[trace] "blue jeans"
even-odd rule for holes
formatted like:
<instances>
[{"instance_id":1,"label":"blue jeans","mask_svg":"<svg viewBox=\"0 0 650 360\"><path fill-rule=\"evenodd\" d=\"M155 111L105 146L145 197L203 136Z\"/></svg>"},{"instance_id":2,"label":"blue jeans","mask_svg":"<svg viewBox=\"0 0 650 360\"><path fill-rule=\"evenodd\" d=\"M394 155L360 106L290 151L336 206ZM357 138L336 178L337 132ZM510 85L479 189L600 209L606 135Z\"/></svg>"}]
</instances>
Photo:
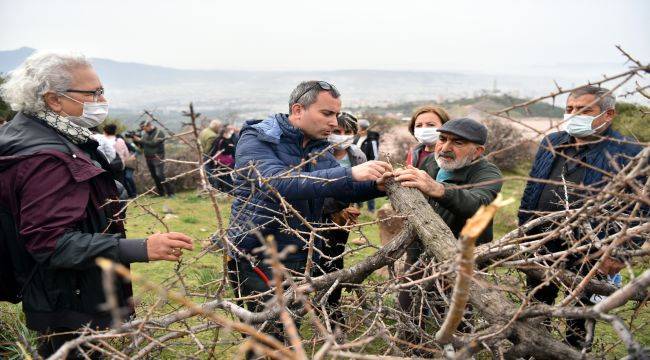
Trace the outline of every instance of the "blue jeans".
<instances>
[{"instance_id":1,"label":"blue jeans","mask_svg":"<svg viewBox=\"0 0 650 360\"><path fill-rule=\"evenodd\" d=\"M375 199L371 199L366 202L367 203L367 207L370 212L374 212L375 208ZM356 204L361 208L363 207L363 203L358 203Z\"/></svg>"},{"instance_id":2,"label":"blue jeans","mask_svg":"<svg viewBox=\"0 0 650 360\"><path fill-rule=\"evenodd\" d=\"M129 198L133 198L137 196L137 192L135 183L133 175L134 175L134 169L128 167L124 169L123 182L125 188L128 194Z\"/></svg>"}]
</instances>

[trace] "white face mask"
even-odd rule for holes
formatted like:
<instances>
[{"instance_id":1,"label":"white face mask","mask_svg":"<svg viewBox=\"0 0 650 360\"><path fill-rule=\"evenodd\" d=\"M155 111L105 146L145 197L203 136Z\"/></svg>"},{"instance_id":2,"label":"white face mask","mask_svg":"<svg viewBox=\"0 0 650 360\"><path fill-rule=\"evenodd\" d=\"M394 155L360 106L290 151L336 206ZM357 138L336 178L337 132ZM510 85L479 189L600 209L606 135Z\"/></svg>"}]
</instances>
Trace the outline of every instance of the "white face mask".
<instances>
[{"instance_id":1,"label":"white face mask","mask_svg":"<svg viewBox=\"0 0 650 360\"><path fill-rule=\"evenodd\" d=\"M608 123L603 123L602 125L595 129L592 128L593 121L597 118L604 114L606 112L602 112L602 113L596 116L584 115L574 115L565 113L564 118L565 122L562 124L561 129L565 131L570 135L579 138L590 136L596 133L596 131Z\"/></svg>"},{"instance_id":2,"label":"white face mask","mask_svg":"<svg viewBox=\"0 0 650 360\"><path fill-rule=\"evenodd\" d=\"M66 114L66 118L76 125L86 128L91 128L100 125L106 118L108 114L108 102L81 102L66 95L61 93L61 95L67 98L83 105L82 116L71 116Z\"/></svg>"},{"instance_id":3,"label":"white face mask","mask_svg":"<svg viewBox=\"0 0 650 360\"><path fill-rule=\"evenodd\" d=\"M342 150L347 148L352 145L353 139L353 135L346 135L333 134L329 135L328 140L337 150Z\"/></svg>"},{"instance_id":4,"label":"white face mask","mask_svg":"<svg viewBox=\"0 0 650 360\"><path fill-rule=\"evenodd\" d=\"M414 135L417 140L421 143L425 145L433 145L437 141L439 137L439 133L436 127L422 127L414 129Z\"/></svg>"}]
</instances>

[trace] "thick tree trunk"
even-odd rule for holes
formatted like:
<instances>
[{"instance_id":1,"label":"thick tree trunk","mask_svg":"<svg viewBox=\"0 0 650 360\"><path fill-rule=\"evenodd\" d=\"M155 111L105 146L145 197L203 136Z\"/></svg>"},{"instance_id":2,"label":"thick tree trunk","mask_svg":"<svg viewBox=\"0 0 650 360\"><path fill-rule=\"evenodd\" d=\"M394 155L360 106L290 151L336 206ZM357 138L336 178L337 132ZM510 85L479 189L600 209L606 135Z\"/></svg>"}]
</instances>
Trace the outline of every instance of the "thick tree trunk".
<instances>
[{"instance_id":1,"label":"thick tree trunk","mask_svg":"<svg viewBox=\"0 0 650 360\"><path fill-rule=\"evenodd\" d=\"M423 245L427 254L438 262L453 260L457 249L456 240L449 228L429 204L422 193L415 189L402 187L390 179L386 185L387 192L393 206L398 213L407 217L409 225L413 228ZM540 359L581 359L581 352L552 338L551 334L540 327L538 322L530 321L514 321L506 332L508 339L517 345L517 349L526 349L528 355ZM516 313L517 306L499 291L489 287L481 287L475 280L470 287L470 303L483 319L493 326L505 326L509 321L511 316ZM489 279L477 274L475 278L489 284Z\"/></svg>"}]
</instances>

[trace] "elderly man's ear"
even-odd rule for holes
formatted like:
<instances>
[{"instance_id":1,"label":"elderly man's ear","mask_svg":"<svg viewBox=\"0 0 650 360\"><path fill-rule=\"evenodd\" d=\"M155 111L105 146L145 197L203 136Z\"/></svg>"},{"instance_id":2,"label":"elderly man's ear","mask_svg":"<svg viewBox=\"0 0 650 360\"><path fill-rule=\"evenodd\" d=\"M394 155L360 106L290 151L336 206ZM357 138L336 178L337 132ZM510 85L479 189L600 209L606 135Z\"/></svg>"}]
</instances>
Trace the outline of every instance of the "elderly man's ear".
<instances>
[{"instance_id":1,"label":"elderly man's ear","mask_svg":"<svg viewBox=\"0 0 650 360\"><path fill-rule=\"evenodd\" d=\"M616 110L613 108L609 108L611 109L606 110L605 115L606 118L608 123L611 124L613 120L617 114Z\"/></svg>"},{"instance_id":2,"label":"elderly man's ear","mask_svg":"<svg viewBox=\"0 0 650 360\"><path fill-rule=\"evenodd\" d=\"M52 92L49 92L43 95L44 99L44 101L47 107L54 112L57 113L61 112L62 108L62 104L58 95Z\"/></svg>"},{"instance_id":3,"label":"elderly man's ear","mask_svg":"<svg viewBox=\"0 0 650 360\"><path fill-rule=\"evenodd\" d=\"M476 147L475 154L475 158L473 159L478 159L485 151L485 146L480 145Z\"/></svg>"}]
</instances>

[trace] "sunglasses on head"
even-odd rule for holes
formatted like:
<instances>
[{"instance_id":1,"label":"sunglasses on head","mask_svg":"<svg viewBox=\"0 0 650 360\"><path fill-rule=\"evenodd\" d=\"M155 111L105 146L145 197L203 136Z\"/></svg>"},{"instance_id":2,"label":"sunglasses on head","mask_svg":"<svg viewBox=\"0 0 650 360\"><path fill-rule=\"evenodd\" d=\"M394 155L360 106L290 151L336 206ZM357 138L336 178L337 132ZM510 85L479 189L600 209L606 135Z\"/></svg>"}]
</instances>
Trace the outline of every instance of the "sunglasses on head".
<instances>
[{"instance_id":1,"label":"sunglasses on head","mask_svg":"<svg viewBox=\"0 0 650 360\"><path fill-rule=\"evenodd\" d=\"M333 92L336 96L340 96L340 94L334 85L327 83L329 82L321 81L317 81L316 83L310 86L297 97L296 102L298 102L305 94L319 86L323 91L329 91Z\"/></svg>"}]
</instances>

